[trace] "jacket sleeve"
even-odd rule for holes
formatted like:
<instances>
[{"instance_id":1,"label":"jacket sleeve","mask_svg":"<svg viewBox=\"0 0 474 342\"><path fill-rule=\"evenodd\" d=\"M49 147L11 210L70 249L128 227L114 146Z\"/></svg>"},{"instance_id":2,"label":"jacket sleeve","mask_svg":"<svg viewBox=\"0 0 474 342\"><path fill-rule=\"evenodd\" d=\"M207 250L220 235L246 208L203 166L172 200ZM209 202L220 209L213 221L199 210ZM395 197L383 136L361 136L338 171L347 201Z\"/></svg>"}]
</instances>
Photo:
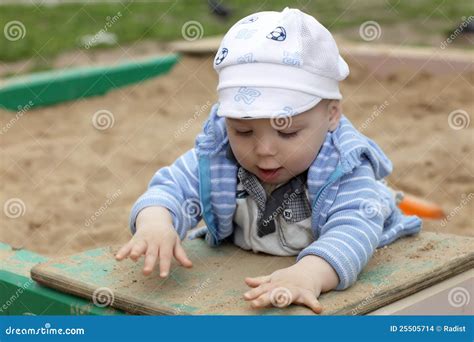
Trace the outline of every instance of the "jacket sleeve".
<instances>
[{"instance_id":1,"label":"jacket sleeve","mask_svg":"<svg viewBox=\"0 0 474 342\"><path fill-rule=\"evenodd\" d=\"M355 168L353 172L340 178L339 184L335 199L327 213L327 220L320 231L319 238L310 245L301 251L297 258L298 262L302 257L310 254L318 256L326 260L335 270L339 278L339 283L335 290L344 290L352 285L373 254L378 245L382 235L384 218L384 204L378 191L373 169L368 161Z\"/></svg>"},{"instance_id":2,"label":"jacket sleeve","mask_svg":"<svg viewBox=\"0 0 474 342\"><path fill-rule=\"evenodd\" d=\"M181 239L184 239L187 231L197 225L201 219L201 206L199 194L199 184L198 161L197 155L195 149L191 149L176 160L172 165L159 169L152 178L145 193L140 196L133 206L131 211L129 223L132 233L136 233L136 228L135 224L137 216L142 209L152 206L161 206L167 208L171 213L173 220L173 224Z\"/></svg>"}]
</instances>

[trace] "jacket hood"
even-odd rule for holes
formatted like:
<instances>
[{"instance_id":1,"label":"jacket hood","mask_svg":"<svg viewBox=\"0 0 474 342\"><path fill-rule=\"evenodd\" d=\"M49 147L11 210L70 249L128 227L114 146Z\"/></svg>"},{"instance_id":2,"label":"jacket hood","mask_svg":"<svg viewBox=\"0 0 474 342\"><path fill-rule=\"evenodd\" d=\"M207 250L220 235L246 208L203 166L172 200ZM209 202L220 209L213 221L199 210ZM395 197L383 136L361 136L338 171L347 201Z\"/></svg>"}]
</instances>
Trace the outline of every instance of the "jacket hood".
<instances>
[{"instance_id":1,"label":"jacket hood","mask_svg":"<svg viewBox=\"0 0 474 342\"><path fill-rule=\"evenodd\" d=\"M343 114L338 127L332 134L332 140L334 145L340 156L340 162L344 173L350 172L356 167L360 165L364 159L368 160L372 166L377 180L382 179L389 175L393 169L392 163L382 150L375 142L358 131L347 118Z\"/></svg>"}]
</instances>

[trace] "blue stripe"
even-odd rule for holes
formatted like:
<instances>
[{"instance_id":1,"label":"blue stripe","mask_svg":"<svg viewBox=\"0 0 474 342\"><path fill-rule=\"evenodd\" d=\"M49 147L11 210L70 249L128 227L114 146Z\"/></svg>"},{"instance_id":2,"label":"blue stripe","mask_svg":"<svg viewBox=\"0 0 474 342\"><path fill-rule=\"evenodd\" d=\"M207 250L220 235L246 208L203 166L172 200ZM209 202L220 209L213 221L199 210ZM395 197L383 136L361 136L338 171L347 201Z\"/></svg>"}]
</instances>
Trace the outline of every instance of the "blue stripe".
<instances>
[{"instance_id":1,"label":"blue stripe","mask_svg":"<svg viewBox=\"0 0 474 342\"><path fill-rule=\"evenodd\" d=\"M199 188L200 198L203 210L202 216L208 228L208 232L211 234L212 240L210 241L212 245L217 245L219 241L217 227L215 218L214 214L212 210L211 195L211 185L210 162L209 157L205 156L199 156Z\"/></svg>"}]
</instances>

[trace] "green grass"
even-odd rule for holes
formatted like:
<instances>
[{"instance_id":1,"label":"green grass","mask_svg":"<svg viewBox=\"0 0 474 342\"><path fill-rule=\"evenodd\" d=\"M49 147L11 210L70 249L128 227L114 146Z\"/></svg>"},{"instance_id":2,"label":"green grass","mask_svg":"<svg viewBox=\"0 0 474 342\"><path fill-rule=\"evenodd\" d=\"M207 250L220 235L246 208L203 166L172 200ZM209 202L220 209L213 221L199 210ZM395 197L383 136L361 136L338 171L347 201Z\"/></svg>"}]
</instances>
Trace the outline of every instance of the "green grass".
<instances>
[{"instance_id":1,"label":"green grass","mask_svg":"<svg viewBox=\"0 0 474 342\"><path fill-rule=\"evenodd\" d=\"M349 0L288 1L278 0L257 1L253 0L224 0L225 5L233 8L233 15L229 20L224 22L211 15L205 0L176 0L178 1L105 3L95 4L77 4L50 6L30 6L12 5L0 6L0 61L14 61L33 57L40 68L47 66L51 57L65 51L81 48L78 39L85 35L94 35L104 28L108 17L112 17L120 12L121 16L107 31L117 35L119 44L128 44L135 41L146 40L168 41L181 38L181 29L184 23L191 20L198 20L204 26L204 37L223 33L237 20L253 12L265 10L281 10L286 6L299 8L313 15L333 32L357 26L368 20L374 20L383 25L391 25L407 22L424 22L423 26L430 28L430 23L435 22L437 33L443 35L461 22L461 17L474 14L474 2L467 0L458 1L450 0L357 0L353 2ZM8 22L21 21L27 31L24 38L14 41L7 40L2 30Z\"/></svg>"}]
</instances>

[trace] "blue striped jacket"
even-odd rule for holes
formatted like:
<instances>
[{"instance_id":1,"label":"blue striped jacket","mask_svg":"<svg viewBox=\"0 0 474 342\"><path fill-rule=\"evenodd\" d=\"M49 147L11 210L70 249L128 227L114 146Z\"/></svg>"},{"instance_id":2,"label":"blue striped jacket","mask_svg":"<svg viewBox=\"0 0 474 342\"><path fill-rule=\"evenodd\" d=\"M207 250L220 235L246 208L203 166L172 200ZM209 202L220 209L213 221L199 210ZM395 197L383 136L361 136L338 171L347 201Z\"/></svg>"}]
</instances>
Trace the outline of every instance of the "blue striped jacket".
<instances>
[{"instance_id":1,"label":"blue striped jacket","mask_svg":"<svg viewBox=\"0 0 474 342\"><path fill-rule=\"evenodd\" d=\"M416 216L404 216L395 203L394 196L383 180L392 170L392 164L377 144L357 131L346 117L342 116L339 126L334 132L328 132L320 151L308 170L307 186L312 210L312 227L315 241L302 250L297 257L297 261L309 254L323 257L335 270L340 278L336 290L342 290L352 285L377 248L386 245L403 236L419 233L422 221ZM203 218L207 226L198 231L197 235L205 234L206 241L212 246L217 246L224 239L232 235L234 227L233 220L236 204L237 164L226 157L226 151L229 143L225 126L225 119L216 115L218 103L212 107L209 117L204 124L203 130L196 138L195 147L178 158L172 165L159 169L149 183L147 191L138 199L131 210L130 221L131 232L135 233L135 222L139 211L148 206L164 206L170 211L175 228L182 239Z\"/></svg>"}]
</instances>

